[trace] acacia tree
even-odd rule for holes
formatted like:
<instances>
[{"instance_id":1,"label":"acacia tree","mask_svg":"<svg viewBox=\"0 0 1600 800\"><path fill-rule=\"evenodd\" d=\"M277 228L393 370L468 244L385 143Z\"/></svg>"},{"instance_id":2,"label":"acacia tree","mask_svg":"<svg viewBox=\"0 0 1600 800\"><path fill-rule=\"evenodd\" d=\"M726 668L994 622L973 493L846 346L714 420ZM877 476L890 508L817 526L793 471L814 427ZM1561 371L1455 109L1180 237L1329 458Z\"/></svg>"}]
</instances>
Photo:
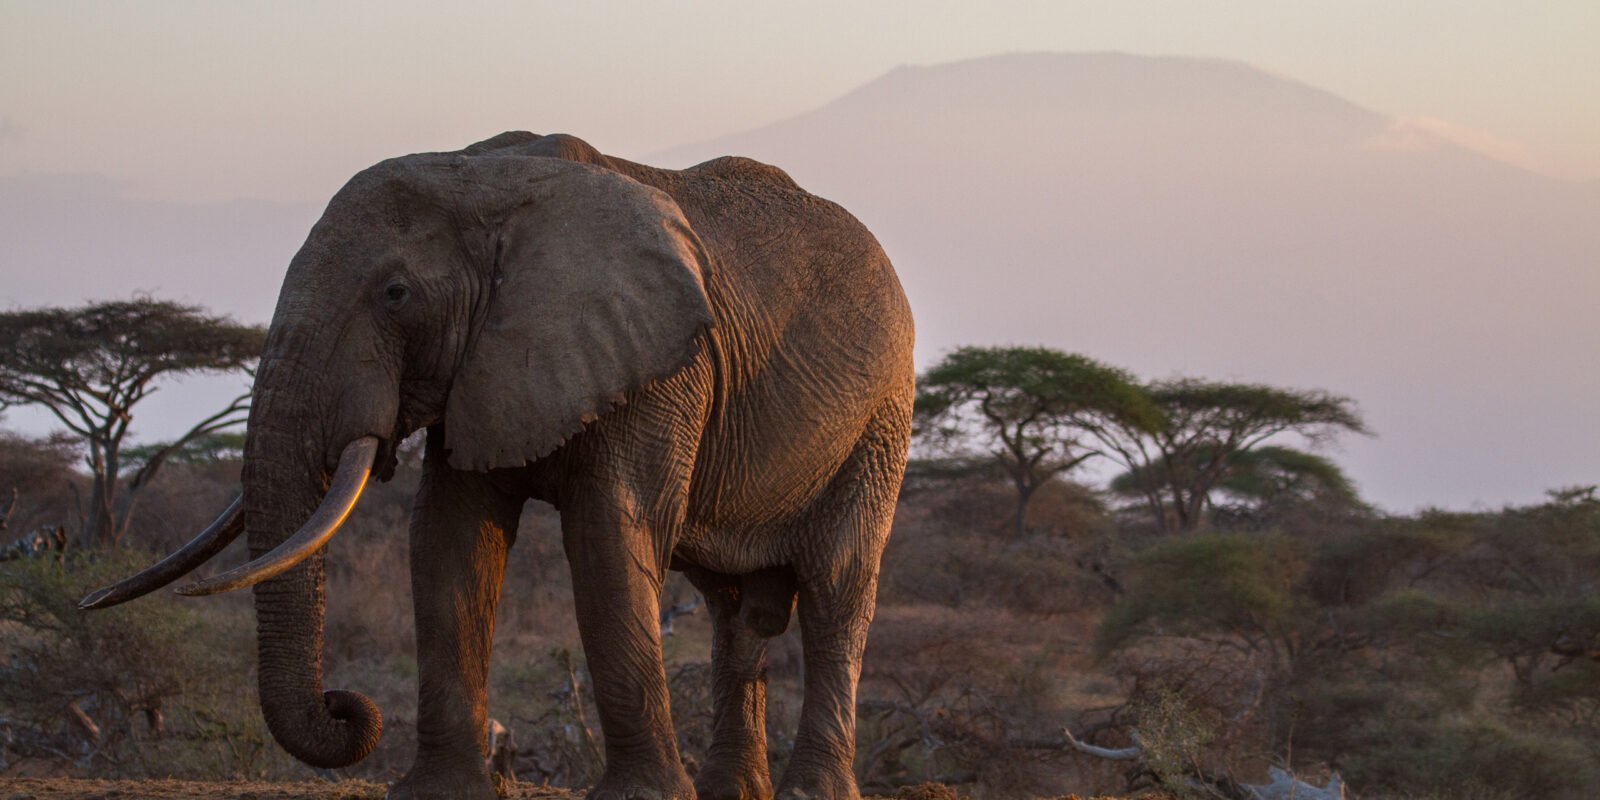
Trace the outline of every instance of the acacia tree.
<instances>
[{"instance_id":1,"label":"acacia tree","mask_svg":"<svg viewBox=\"0 0 1600 800\"><path fill-rule=\"evenodd\" d=\"M1361 500L1351 480L1336 463L1322 455L1286 446L1265 444L1236 453L1205 503L1217 521L1227 519L1230 527L1269 527L1311 512L1323 515L1361 513L1371 510ZM1145 500L1150 485L1164 486L1168 476L1161 473L1162 463L1129 469L1113 478L1108 487L1112 493L1136 500Z\"/></svg>"},{"instance_id":2,"label":"acacia tree","mask_svg":"<svg viewBox=\"0 0 1600 800\"><path fill-rule=\"evenodd\" d=\"M1269 472L1290 471L1305 480L1322 480L1326 488L1342 493L1350 490L1342 475L1330 476L1322 464L1287 457L1272 465L1250 453L1273 437L1294 433L1316 447L1342 432L1370 434L1352 399L1317 390L1293 390L1258 384L1212 382L1193 378L1154 382L1146 390L1163 414L1164 424L1152 430L1127 426L1112 418L1089 429L1107 454L1127 470L1113 481L1113 490L1142 499L1163 531L1192 531L1202 527L1214 493L1231 478L1241 491L1251 485L1250 477L1266 480Z\"/></svg>"},{"instance_id":3,"label":"acacia tree","mask_svg":"<svg viewBox=\"0 0 1600 800\"><path fill-rule=\"evenodd\" d=\"M123 447L136 405L155 391L158 379L185 374L230 372L249 369L263 348L265 333L261 327L241 325L226 317L212 316L199 307L145 298L97 303L75 308L43 308L0 313L0 340L9 344L0 354L0 408L15 405L41 405L84 444L93 486L81 538L84 545L118 545L127 531L139 492L171 456L196 438L243 423L248 407L248 391L200 421L178 438L150 452L123 485Z\"/></svg>"},{"instance_id":4,"label":"acacia tree","mask_svg":"<svg viewBox=\"0 0 1600 800\"><path fill-rule=\"evenodd\" d=\"M1324 515L1370 514L1371 508L1362 501L1353 482L1335 462L1325 456L1292 447L1267 444L1241 452L1216 490L1227 499L1218 507L1236 519L1259 527L1277 524L1309 511Z\"/></svg>"},{"instance_id":5,"label":"acacia tree","mask_svg":"<svg viewBox=\"0 0 1600 800\"><path fill-rule=\"evenodd\" d=\"M969 458L992 459L1013 482L1017 496L1012 528L1015 537L1024 535L1028 502L1041 486L1099 453L1085 432L1114 425L1120 429L1146 431L1160 426L1160 412L1128 373L1079 355L1038 347L965 347L954 351L920 378L916 410L922 440Z\"/></svg>"}]
</instances>

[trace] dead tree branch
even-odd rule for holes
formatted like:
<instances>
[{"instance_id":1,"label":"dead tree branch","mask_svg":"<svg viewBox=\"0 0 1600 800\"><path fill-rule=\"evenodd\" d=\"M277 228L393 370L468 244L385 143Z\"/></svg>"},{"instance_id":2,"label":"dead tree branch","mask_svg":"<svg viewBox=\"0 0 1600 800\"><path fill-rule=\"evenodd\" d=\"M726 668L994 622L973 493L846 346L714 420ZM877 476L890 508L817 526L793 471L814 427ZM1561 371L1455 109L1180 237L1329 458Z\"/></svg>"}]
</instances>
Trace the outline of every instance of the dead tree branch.
<instances>
[{"instance_id":1,"label":"dead tree branch","mask_svg":"<svg viewBox=\"0 0 1600 800\"><path fill-rule=\"evenodd\" d=\"M1342 779L1337 773L1333 774L1325 786L1319 787L1299 779L1288 771L1277 767L1269 767L1269 782L1265 784L1248 784L1224 775L1206 775L1194 770L1187 778L1198 788L1220 797L1230 797L1239 800L1345 800L1345 791ZM1129 733L1135 745L1124 748L1105 748L1081 742L1068 730L1063 728L1064 743L1079 752L1102 759L1121 761L1134 761L1147 768L1145 750L1135 730Z\"/></svg>"}]
</instances>

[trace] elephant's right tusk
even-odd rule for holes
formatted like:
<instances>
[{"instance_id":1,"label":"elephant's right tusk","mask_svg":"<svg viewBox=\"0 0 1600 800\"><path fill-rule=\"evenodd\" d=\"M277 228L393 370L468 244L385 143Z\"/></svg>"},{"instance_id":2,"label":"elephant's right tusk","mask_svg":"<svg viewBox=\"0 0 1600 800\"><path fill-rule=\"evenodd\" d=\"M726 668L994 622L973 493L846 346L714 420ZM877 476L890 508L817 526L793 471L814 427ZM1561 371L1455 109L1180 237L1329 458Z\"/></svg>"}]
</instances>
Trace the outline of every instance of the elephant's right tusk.
<instances>
[{"instance_id":1,"label":"elephant's right tusk","mask_svg":"<svg viewBox=\"0 0 1600 800\"><path fill-rule=\"evenodd\" d=\"M194 539L158 563L112 586L103 588L88 595L80 601L78 608L88 610L106 608L134 599L167 585L199 567L226 547L244 530L241 495L233 501L217 519Z\"/></svg>"},{"instance_id":2,"label":"elephant's right tusk","mask_svg":"<svg viewBox=\"0 0 1600 800\"><path fill-rule=\"evenodd\" d=\"M217 576L180 587L175 592L188 597L217 594L251 586L279 575L293 568L323 547L337 531L357 502L368 479L380 440L373 436L364 436L348 444L342 453L328 492L309 520L291 537L269 552L254 560Z\"/></svg>"}]
</instances>

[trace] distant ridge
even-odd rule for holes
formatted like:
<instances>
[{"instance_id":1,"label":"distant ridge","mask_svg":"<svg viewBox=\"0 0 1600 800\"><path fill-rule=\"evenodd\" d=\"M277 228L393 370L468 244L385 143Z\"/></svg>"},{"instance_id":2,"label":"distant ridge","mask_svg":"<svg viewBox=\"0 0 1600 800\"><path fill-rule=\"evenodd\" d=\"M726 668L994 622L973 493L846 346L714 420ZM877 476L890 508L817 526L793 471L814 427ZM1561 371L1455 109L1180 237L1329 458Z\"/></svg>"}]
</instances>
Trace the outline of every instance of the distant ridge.
<instances>
[{"instance_id":1,"label":"distant ridge","mask_svg":"<svg viewBox=\"0 0 1600 800\"><path fill-rule=\"evenodd\" d=\"M1212 137L1224 134L1240 137L1238 143L1299 150L1341 142L1379 149L1446 150L1465 152L1491 161L1496 159L1420 128L1396 133L1396 120L1353 103L1330 92L1235 60L1172 56L1153 57L1109 52L1101 53L1017 53L924 66L901 65L813 111L744 132L658 151L649 160L681 166L716 148L790 137L798 131L829 131L844 118L868 117L887 122L905 121L907 117L940 123L927 131L895 131L906 142L968 134L995 136L997 131L1034 130L1066 118L1120 127L1144 121ZM955 108L963 112L953 117L938 116Z\"/></svg>"},{"instance_id":2,"label":"distant ridge","mask_svg":"<svg viewBox=\"0 0 1600 800\"><path fill-rule=\"evenodd\" d=\"M813 111L742 133L663 151L649 160L680 167L722 154L745 155L779 164L804 187L844 204L872 227L894 258L917 312L920 362L965 343L1042 343L1084 352L1156 377L1180 373L1321 387L1355 395L1380 437L1350 444L1345 460L1371 498L1399 510L1430 502L1454 506L1536 500L1547 487L1600 480L1600 313L1600 184L1564 184L1304 84L1235 61L1134 55L1029 53L895 69Z\"/></svg>"},{"instance_id":3,"label":"distant ridge","mask_svg":"<svg viewBox=\"0 0 1600 800\"><path fill-rule=\"evenodd\" d=\"M1270 109L1284 115L1311 114L1328 119L1339 118L1357 125L1380 125L1382 117L1331 93L1233 60L1174 56L1147 57L1107 51L1103 53L1018 53L923 66L901 66L830 103L829 107L886 103L925 105L936 92L938 101L972 109L1007 106L1021 100L1051 99L1120 110L1153 104L1181 104L1215 113L1248 104L1252 111Z\"/></svg>"}]
</instances>

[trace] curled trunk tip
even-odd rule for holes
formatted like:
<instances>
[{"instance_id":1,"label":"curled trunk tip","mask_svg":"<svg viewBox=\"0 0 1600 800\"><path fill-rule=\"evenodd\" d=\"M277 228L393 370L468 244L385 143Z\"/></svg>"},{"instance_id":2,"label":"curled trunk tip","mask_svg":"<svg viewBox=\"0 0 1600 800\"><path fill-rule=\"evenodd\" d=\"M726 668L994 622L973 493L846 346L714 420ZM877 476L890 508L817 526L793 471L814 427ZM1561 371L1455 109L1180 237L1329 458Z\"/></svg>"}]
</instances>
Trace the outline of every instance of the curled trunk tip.
<instances>
[{"instance_id":1,"label":"curled trunk tip","mask_svg":"<svg viewBox=\"0 0 1600 800\"><path fill-rule=\"evenodd\" d=\"M321 702L307 709L307 718L296 719L292 709L286 713L266 713L266 722L276 741L296 758L314 767L329 769L346 767L361 761L375 749L381 737L383 726L381 711L371 699L357 692L334 689L322 692ZM315 730L317 735L305 736L307 730Z\"/></svg>"}]
</instances>

